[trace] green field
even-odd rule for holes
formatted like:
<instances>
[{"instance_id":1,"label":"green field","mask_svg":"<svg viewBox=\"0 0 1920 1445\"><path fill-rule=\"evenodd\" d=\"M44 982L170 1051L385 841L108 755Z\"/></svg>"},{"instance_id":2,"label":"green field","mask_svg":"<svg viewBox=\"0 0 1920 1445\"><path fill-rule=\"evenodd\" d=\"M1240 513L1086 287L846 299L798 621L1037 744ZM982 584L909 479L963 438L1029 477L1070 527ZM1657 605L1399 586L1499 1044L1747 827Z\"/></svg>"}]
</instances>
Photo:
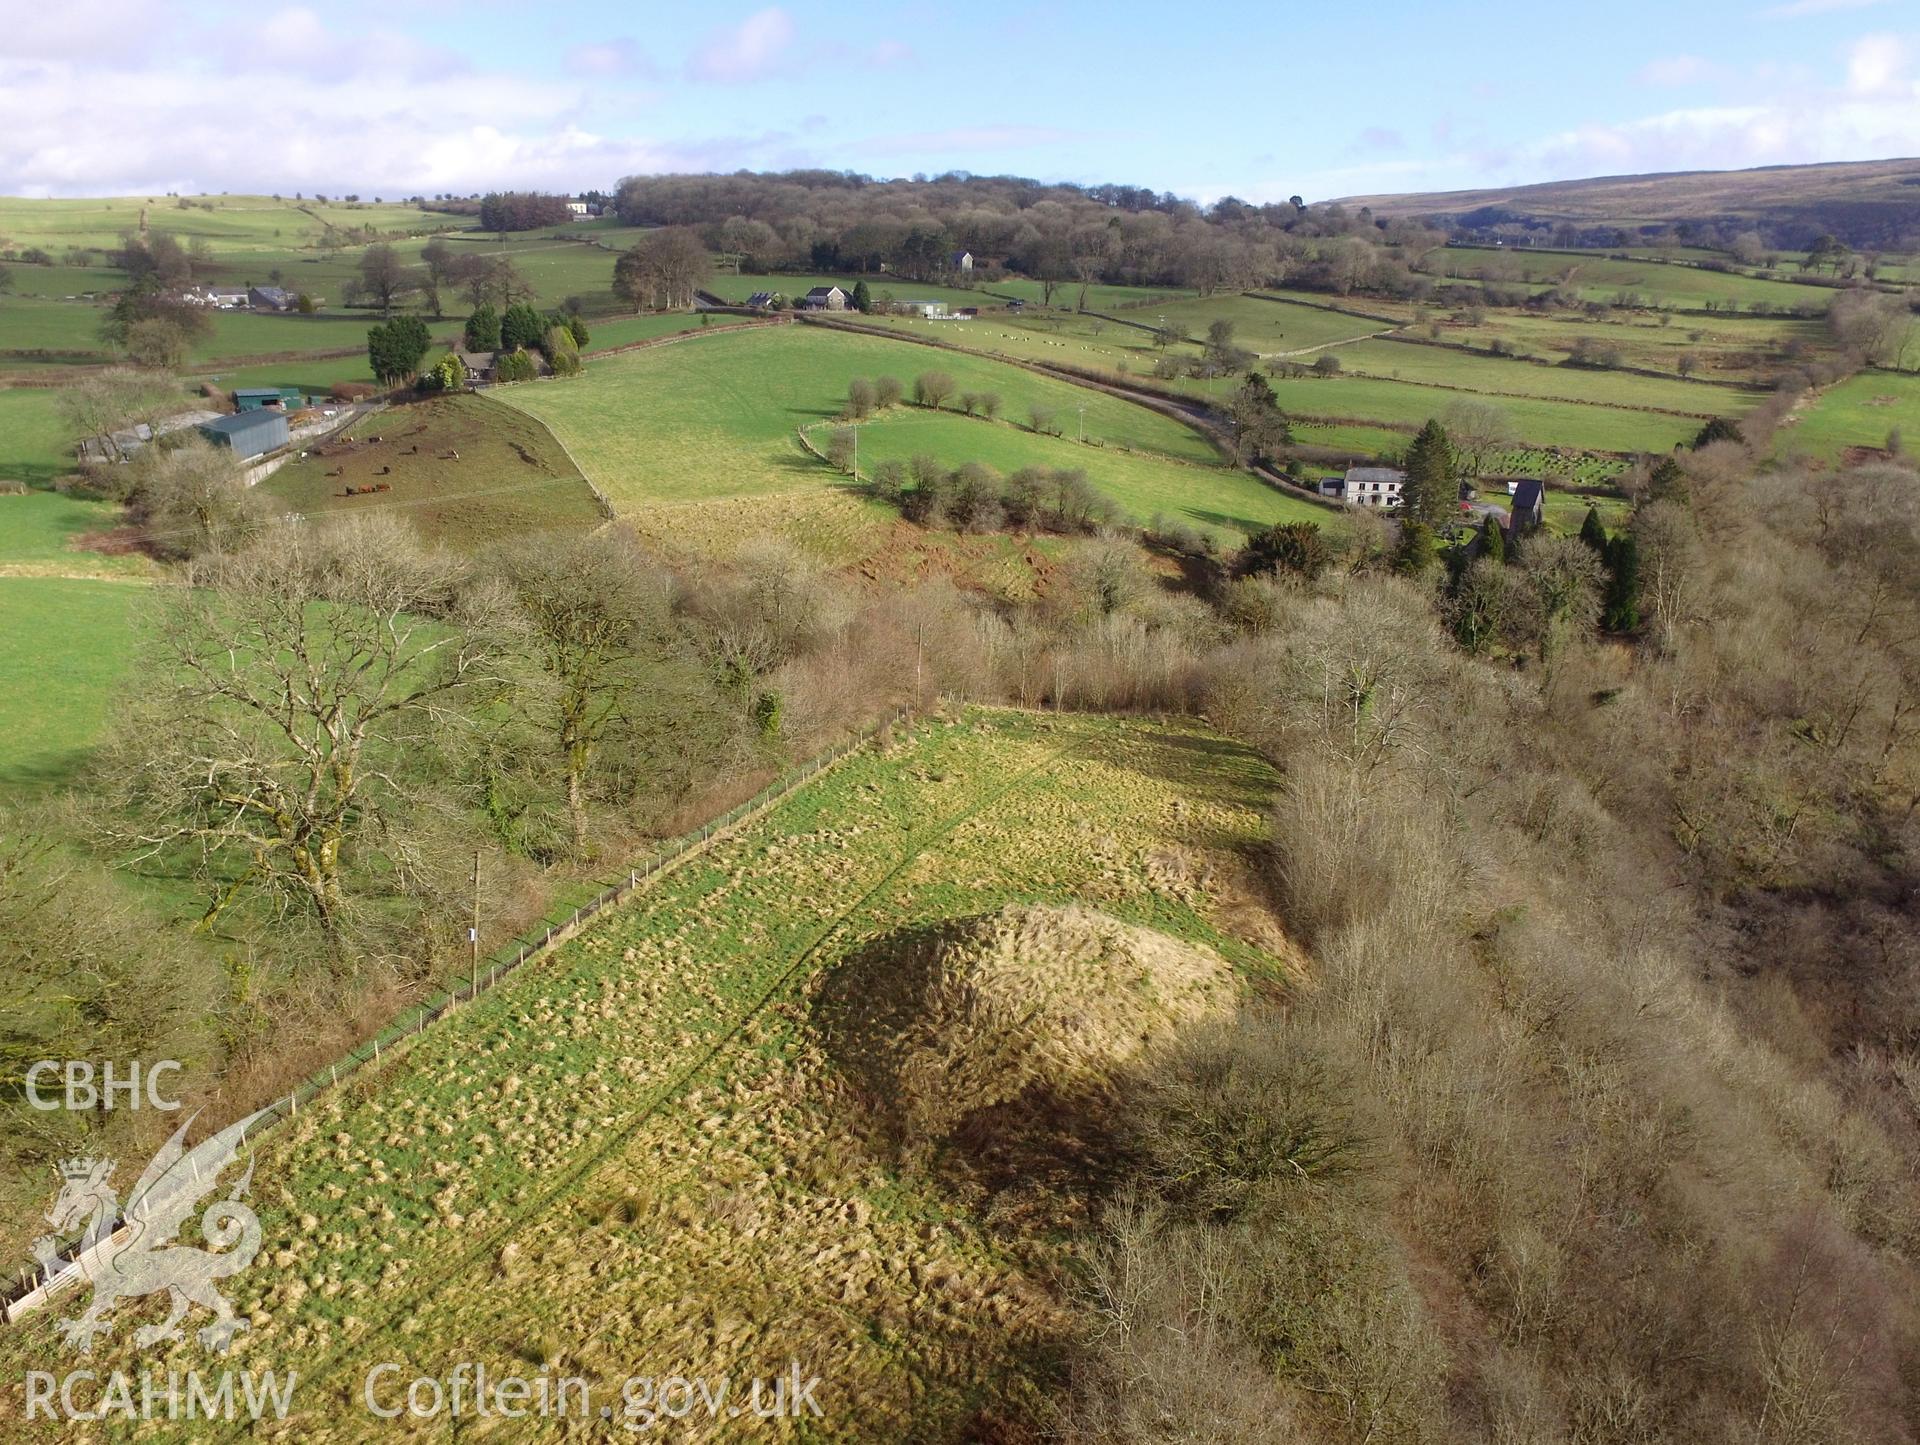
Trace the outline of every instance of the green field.
<instances>
[{"instance_id":1,"label":"green field","mask_svg":"<svg viewBox=\"0 0 1920 1445\"><path fill-rule=\"evenodd\" d=\"M116 692L132 667L134 608L147 589L127 582L0 574L0 797L68 783L106 725Z\"/></svg>"},{"instance_id":2,"label":"green field","mask_svg":"<svg viewBox=\"0 0 1920 1445\"><path fill-rule=\"evenodd\" d=\"M123 233L146 223L151 229L173 233L185 240L204 239L216 252L253 249L313 240L327 225L343 228L371 225L380 230L419 233L464 223L463 218L425 211L400 203L349 203L254 196L185 197L186 205L171 197L137 197L54 200L0 197L0 230L18 246L38 245L58 255L63 246L112 247Z\"/></svg>"},{"instance_id":3,"label":"green field","mask_svg":"<svg viewBox=\"0 0 1920 1445\"><path fill-rule=\"evenodd\" d=\"M590 332L587 354L673 334L702 329L702 314L674 313L627 315L605 319L595 318L589 322ZM710 324L721 324L738 319L721 315Z\"/></svg>"},{"instance_id":4,"label":"green field","mask_svg":"<svg viewBox=\"0 0 1920 1445\"><path fill-rule=\"evenodd\" d=\"M0 388L0 480L16 480L44 484L72 469L73 453L67 427L60 413L60 393L56 388Z\"/></svg>"},{"instance_id":5,"label":"green field","mask_svg":"<svg viewBox=\"0 0 1920 1445\"><path fill-rule=\"evenodd\" d=\"M1122 400L974 356L942 352L876 337L797 326L731 333L599 359L576 381L501 389L501 398L548 423L623 513L640 512L651 505L821 489L830 475L798 442L797 428L837 417L852 378L894 374L908 387L921 371L945 370L963 390L997 390L1006 418L1024 421L1032 404L1050 406L1077 433L1083 404L1087 434L1101 448L1074 448L1096 485L1102 484L1101 460L1127 450L1215 467L1225 489L1240 490L1205 438L1167 417ZM974 433L950 430L969 425L951 417L939 433L972 446ZM1049 459L1058 455L1058 442L1036 438ZM956 464L975 458L964 451L941 459ZM1184 478L1196 467L1169 469Z\"/></svg>"},{"instance_id":6,"label":"green field","mask_svg":"<svg viewBox=\"0 0 1920 1445\"><path fill-rule=\"evenodd\" d=\"M140 554L108 555L75 546L79 539L121 526L124 514L120 505L37 490L21 495L0 494L0 573L143 577L152 574L152 564Z\"/></svg>"},{"instance_id":7,"label":"green field","mask_svg":"<svg viewBox=\"0 0 1920 1445\"><path fill-rule=\"evenodd\" d=\"M1832 459L1849 447L1882 447L1893 429L1901 431L1908 453L1920 448L1920 374L1873 371L1860 373L1819 393L1792 416L1777 435L1776 450L1783 454Z\"/></svg>"},{"instance_id":8,"label":"green field","mask_svg":"<svg viewBox=\"0 0 1920 1445\"><path fill-rule=\"evenodd\" d=\"M1383 338L1332 349L1347 369L1360 374L1507 397L1535 397L1599 403L1635 410L1671 411L1702 418L1713 415L1740 416L1756 401L1755 394L1712 382L1650 377L1623 371L1554 366Z\"/></svg>"},{"instance_id":9,"label":"green field","mask_svg":"<svg viewBox=\"0 0 1920 1445\"><path fill-rule=\"evenodd\" d=\"M1374 320L1321 307L1243 295L1213 297L1156 308L1132 318L1153 326L1163 315L1168 323L1184 326L1196 343L1204 341L1209 326L1219 319L1233 323L1235 344L1266 357L1305 352L1370 335L1392 328L1395 322Z\"/></svg>"},{"instance_id":10,"label":"green field","mask_svg":"<svg viewBox=\"0 0 1920 1445\"><path fill-rule=\"evenodd\" d=\"M1215 535L1227 547L1237 546L1245 535L1282 521L1307 521L1330 527L1340 525L1340 513L1278 490L1247 473L1212 466L1178 465L1163 458L1086 448L1071 437L1036 436L1022 425L902 407L860 428L862 476L869 476L873 465L885 459L907 460L921 452L946 459L979 461L1006 475L1025 466L1085 470L1100 491L1118 503L1127 519L1144 524L1158 514ZM817 443L824 440L823 431L813 433Z\"/></svg>"},{"instance_id":11,"label":"green field","mask_svg":"<svg viewBox=\"0 0 1920 1445\"><path fill-rule=\"evenodd\" d=\"M1688 309L1718 308L1784 314L1823 315L1832 296L1831 291L1791 283L1648 261L1616 260L1596 251L1592 255L1496 248L1450 246L1428 253L1421 268L1441 278L1467 278L1536 285L1570 285L1584 300L1611 301L1622 292L1637 294L1649 306Z\"/></svg>"},{"instance_id":12,"label":"green field","mask_svg":"<svg viewBox=\"0 0 1920 1445\"><path fill-rule=\"evenodd\" d=\"M1725 315L1676 317L1617 311L1602 320L1574 314L1488 311L1476 322L1463 311L1440 311L1423 327L1412 327L1409 334L1427 335L1429 327L1442 340L1483 349L1502 340L1522 356L1563 361L1578 343L1617 347L1625 365L1677 375L1680 357L1691 354L1699 363L1697 378L1742 381L1770 381L1788 364L1780 353L1792 343L1813 354L1830 349L1830 339L1822 321Z\"/></svg>"},{"instance_id":13,"label":"green field","mask_svg":"<svg viewBox=\"0 0 1920 1445\"><path fill-rule=\"evenodd\" d=\"M587 485L546 428L522 413L483 396L455 395L379 412L357 423L348 435L282 467L260 484L260 491L288 510L312 517L389 510L406 518L427 537L466 548L546 530L591 528L604 519ZM386 483L390 492L347 496L347 487L367 488Z\"/></svg>"},{"instance_id":14,"label":"green field","mask_svg":"<svg viewBox=\"0 0 1920 1445\"><path fill-rule=\"evenodd\" d=\"M985 1219L960 1196L897 1164L821 1041L813 985L879 939L1018 903L1078 903L1216 950L1243 975L1278 976L1284 964L1235 931L1267 937L1223 896L1263 837L1275 773L1251 751L1194 725L978 710L957 723L925 723L894 749L860 751L757 821L661 878L600 924L439 1023L364 1082L329 1094L259 1141L253 1188L264 1236L263 1263L224 1286L253 1328L243 1337L246 1368L298 1372L294 1428L305 1438L359 1438L361 1381L372 1361L403 1362L403 1380L478 1361L495 1377L551 1363L609 1385L645 1366L660 1375L724 1358L743 1374L774 1374L792 1356L823 1377L821 1438L907 1438L907 1426L957 1439L974 1411L1034 1399L1063 1324L1054 1270L1068 1241L1031 1223ZM0 1400L17 1421L23 1368L60 1367L54 1321L71 1312L64 1299L6 1334ZM95 1369L132 1367L131 1328L159 1314L150 1303L96 1344ZM1028 1251L1007 1250L1008 1230L1024 1233Z\"/></svg>"},{"instance_id":15,"label":"green field","mask_svg":"<svg viewBox=\"0 0 1920 1445\"><path fill-rule=\"evenodd\" d=\"M1610 452L1665 451L1692 438L1699 429L1698 421L1606 406L1537 398L1517 399L1492 398L1509 417L1519 437L1532 445ZM1280 407L1291 416L1356 422L1399 429L1416 428L1464 394L1428 385L1349 375L1331 378L1280 379L1272 382Z\"/></svg>"}]
</instances>

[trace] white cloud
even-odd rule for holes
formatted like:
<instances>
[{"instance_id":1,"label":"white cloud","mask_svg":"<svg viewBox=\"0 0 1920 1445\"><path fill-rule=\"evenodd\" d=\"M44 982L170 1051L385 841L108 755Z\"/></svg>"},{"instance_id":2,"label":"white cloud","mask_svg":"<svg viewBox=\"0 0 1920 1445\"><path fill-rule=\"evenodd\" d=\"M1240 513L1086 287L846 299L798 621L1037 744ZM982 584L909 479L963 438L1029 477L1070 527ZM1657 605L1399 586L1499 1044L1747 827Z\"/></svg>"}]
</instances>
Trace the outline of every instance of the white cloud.
<instances>
[{"instance_id":1,"label":"white cloud","mask_svg":"<svg viewBox=\"0 0 1920 1445\"><path fill-rule=\"evenodd\" d=\"M754 13L738 24L715 32L689 57L688 72L697 79L723 83L742 83L766 78L787 69L797 31L791 15L778 5Z\"/></svg>"},{"instance_id":2,"label":"white cloud","mask_svg":"<svg viewBox=\"0 0 1920 1445\"><path fill-rule=\"evenodd\" d=\"M1900 86L1909 62L1909 53L1905 41L1897 35L1882 33L1863 37L1854 43L1848 54L1847 89L1856 96L1873 96L1896 91Z\"/></svg>"},{"instance_id":3,"label":"white cloud","mask_svg":"<svg viewBox=\"0 0 1920 1445\"><path fill-rule=\"evenodd\" d=\"M580 86L497 74L427 76L399 86L378 60L358 72L308 71L249 56L245 51L207 63L173 61L159 71L101 62L19 62L0 56L0 194L47 195L159 194L164 191L344 192L390 196L511 186L574 189L637 172L747 165L788 139L783 135L685 142L608 135L582 126ZM108 121L98 122L91 108L102 95L113 97ZM217 108L204 103L216 89L223 99ZM276 137L271 147L257 144L262 134Z\"/></svg>"}]
</instances>

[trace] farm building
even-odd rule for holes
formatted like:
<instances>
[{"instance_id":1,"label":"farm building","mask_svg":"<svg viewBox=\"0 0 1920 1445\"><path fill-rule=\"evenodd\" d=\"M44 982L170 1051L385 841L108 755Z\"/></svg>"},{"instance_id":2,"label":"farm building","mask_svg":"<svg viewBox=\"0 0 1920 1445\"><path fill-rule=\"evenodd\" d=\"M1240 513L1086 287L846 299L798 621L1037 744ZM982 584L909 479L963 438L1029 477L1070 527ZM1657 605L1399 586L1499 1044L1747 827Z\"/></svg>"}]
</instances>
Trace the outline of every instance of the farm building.
<instances>
[{"instance_id":1,"label":"farm building","mask_svg":"<svg viewBox=\"0 0 1920 1445\"><path fill-rule=\"evenodd\" d=\"M249 305L257 309L276 311L291 311L296 306L296 298L284 289L276 286L249 288L247 295Z\"/></svg>"},{"instance_id":2,"label":"farm building","mask_svg":"<svg viewBox=\"0 0 1920 1445\"><path fill-rule=\"evenodd\" d=\"M182 299L191 304L218 309L235 309L248 305L248 293L244 291L203 288L196 287L185 292Z\"/></svg>"},{"instance_id":3,"label":"farm building","mask_svg":"<svg viewBox=\"0 0 1920 1445\"><path fill-rule=\"evenodd\" d=\"M779 300L781 293L763 290L753 293L748 299L746 304L750 309L759 310L765 310L772 309Z\"/></svg>"},{"instance_id":4,"label":"farm building","mask_svg":"<svg viewBox=\"0 0 1920 1445\"><path fill-rule=\"evenodd\" d=\"M945 302L924 300L908 300L898 303L900 309L907 314L919 316L926 319L945 319L948 313Z\"/></svg>"},{"instance_id":5,"label":"farm building","mask_svg":"<svg viewBox=\"0 0 1920 1445\"><path fill-rule=\"evenodd\" d=\"M1377 467L1356 467L1348 469L1341 480L1340 499L1349 506L1392 508L1401 505L1405 473L1397 469Z\"/></svg>"},{"instance_id":6,"label":"farm building","mask_svg":"<svg viewBox=\"0 0 1920 1445\"><path fill-rule=\"evenodd\" d=\"M808 291L798 304L805 309L839 311L847 310L848 302L848 294L836 285L814 287Z\"/></svg>"},{"instance_id":7,"label":"farm building","mask_svg":"<svg viewBox=\"0 0 1920 1445\"><path fill-rule=\"evenodd\" d=\"M289 429L286 414L275 408L263 408L218 418L200 425L198 430L212 445L229 447L237 459L249 460L287 445L289 441Z\"/></svg>"},{"instance_id":8,"label":"farm building","mask_svg":"<svg viewBox=\"0 0 1920 1445\"><path fill-rule=\"evenodd\" d=\"M1544 482L1538 479L1521 479L1512 496L1509 526L1510 532L1516 535L1539 529L1544 519Z\"/></svg>"},{"instance_id":9,"label":"farm building","mask_svg":"<svg viewBox=\"0 0 1920 1445\"><path fill-rule=\"evenodd\" d=\"M589 212L588 202L573 200L566 203L569 213L576 219L587 219Z\"/></svg>"},{"instance_id":10,"label":"farm building","mask_svg":"<svg viewBox=\"0 0 1920 1445\"><path fill-rule=\"evenodd\" d=\"M495 353L490 352L457 350L452 353L460 360L469 378L473 380L487 380L492 378Z\"/></svg>"},{"instance_id":11,"label":"farm building","mask_svg":"<svg viewBox=\"0 0 1920 1445\"><path fill-rule=\"evenodd\" d=\"M232 394L236 410L240 412L254 411L266 407L276 407L291 410L297 409L303 404L304 398L299 388L285 387L238 388Z\"/></svg>"},{"instance_id":12,"label":"farm building","mask_svg":"<svg viewBox=\"0 0 1920 1445\"><path fill-rule=\"evenodd\" d=\"M974 259L971 252L963 250L949 254L948 260L949 268L956 271L969 272L973 269Z\"/></svg>"}]
</instances>

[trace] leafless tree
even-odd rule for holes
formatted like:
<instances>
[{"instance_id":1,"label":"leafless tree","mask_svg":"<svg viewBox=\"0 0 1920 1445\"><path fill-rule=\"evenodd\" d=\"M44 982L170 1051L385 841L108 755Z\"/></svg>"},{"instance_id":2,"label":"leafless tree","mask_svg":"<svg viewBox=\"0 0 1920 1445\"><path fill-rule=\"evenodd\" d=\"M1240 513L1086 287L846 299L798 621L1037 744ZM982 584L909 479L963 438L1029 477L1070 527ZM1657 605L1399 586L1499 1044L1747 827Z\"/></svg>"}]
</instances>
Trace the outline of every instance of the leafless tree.
<instances>
[{"instance_id":1,"label":"leafless tree","mask_svg":"<svg viewBox=\"0 0 1920 1445\"><path fill-rule=\"evenodd\" d=\"M361 517L327 531L288 530L167 589L153 624L145 678L116 743L114 770L123 791L123 838L142 858L189 849L218 891L207 912L208 922L242 892L264 894L311 917L338 952L350 912L348 854L382 854L403 879L410 862L396 824L426 758L473 722L476 705L501 682L499 628L475 624L490 607L488 592L465 589L459 566L419 547L401 522Z\"/></svg>"}]
</instances>

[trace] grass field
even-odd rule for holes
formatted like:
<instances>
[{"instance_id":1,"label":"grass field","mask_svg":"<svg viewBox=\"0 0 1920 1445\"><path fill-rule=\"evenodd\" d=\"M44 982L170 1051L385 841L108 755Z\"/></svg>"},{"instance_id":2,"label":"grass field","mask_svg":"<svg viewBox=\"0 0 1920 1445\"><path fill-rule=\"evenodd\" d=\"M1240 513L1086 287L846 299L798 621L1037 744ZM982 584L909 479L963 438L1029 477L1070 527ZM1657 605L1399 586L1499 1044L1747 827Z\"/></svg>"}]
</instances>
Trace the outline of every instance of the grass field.
<instances>
[{"instance_id":1,"label":"grass field","mask_svg":"<svg viewBox=\"0 0 1920 1445\"><path fill-rule=\"evenodd\" d=\"M621 1409L618 1380L631 1373L773 1375L794 1357L821 1380L822 1420L799 1438L981 1438L969 1422L1033 1404L1050 1385L1066 1323L1055 1268L1077 1223L1019 1211L987 1217L939 1177L903 1168L821 1041L812 986L879 939L1014 903L1076 902L1217 950L1244 974L1281 975L1277 938L1235 894L1261 837L1275 774L1251 752L1193 725L980 711L959 723L927 723L895 750L858 753L744 830L684 865L548 959L441 1022L367 1083L331 1094L259 1144L253 1188L265 1239L261 1264L224 1286L252 1325L235 1347L243 1367L299 1373L292 1430L305 1440L363 1436L360 1384L371 1362L400 1361L404 1380L479 1361L495 1376L550 1367L594 1381L593 1401ZM17 1421L23 1368L56 1368L62 1301L7 1334L0 1393ZM132 1317L96 1345L95 1369L130 1366Z\"/></svg>"},{"instance_id":2,"label":"grass field","mask_svg":"<svg viewBox=\"0 0 1920 1445\"><path fill-rule=\"evenodd\" d=\"M1622 371L1554 366L1390 339L1378 339L1332 348L1345 367L1360 374L1485 393L1498 397L1535 397L1607 404L1623 408L1670 411L1701 417L1724 415L1738 418L1756 401L1755 394L1712 382L1650 377Z\"/></svg>"},{"instance_id":3,"label":"grass field","mask_svg":"<svg viewBox=\"0 0 1920 1445\"><path fill-rule=\"evenodd\" d=\"M1498 281L1569 285L1585 300L1610 301L1621 292L1637 294L1650 306L1686 309L1719 308L1780 314L1823 315L1833 293L1787 282L1646 261L1615 260L1601 253L1587 255L1494 248L1448 247L1429 253L1421 266L1430 273L1445 278L1485 278Z\"/></svg>"},{"instance_id":4,"label":"grass field","mask_svg":"<svg viewBox=\"0 0 1920 1445\"><path fill-rule=\"evenodd\" d=\"M1209 442L1185 426L1137 405L984 359L870 337L803 327L785 327L713 336L597 360L578 381L503 388L500 397L546 422L592 472L593 478L622 513L636 513L653 504L818 489L830 474L798 444L796 428L836 417L852 377L892 374L910 387L916 374L937 369L952 374L961 390L995 390L1002 396L1004 417L1023 420L1033 403L1055 408L1061 425L1079 426L1078 406L1085 405L1087 434L1105 449L1075 449L1099 485L1101 458L1126 449L1212 466L1218 462ZM975 458L963 453L946 459L955 464ZM1058 443L1045 442L1050 457Z\"/></svg>"},{"instance_id":5,"label":"grass field","mask_svg":"<svg viewBox=\"0 0 1920 1445\"><path fill-rule=\"evenodd\" d=\"M463 548L541 531L590 528L604 520L589 487L547 429L525 414L483 396L456 395L377 413L356 424L349 435L280 468L259 489L287 509L312 517L393 509L430 538ZM391 492L348 496L347 487L368 488L380 483L391 486Z\"/></svg>"},{"instance_id":6,"label":"grass field","mask_svg":"<svg viewBox=\"0 0 1920 1445\"><path fill-rule=\"evenodd\" d=\"M1101 492L1114 500L1132 522L1147 523L1157 514L1213 534L1227 547L1237 546L1247 534L1282 521L1310 521L1325 526L1339 525L1339 513L1279 491L1245 472L1212 466L1170 464L1165 458L1088 448L1068 437L1037 436L1021 425L904 407L885 414L861 429L862 475L884 459L907 460L918 453L983 462L1004 476L1024 466L1085 470Z\"/></svg>"},{"instance_id":7,"label":"grass field","mask_svg":"<svg viewBox=\"0 0 1920 1445\"><path fill-rule=\"evenodd\" d=\"M0 480L16 480L43 484L72 470L73 455L65 424L60 412L60 393L56 388L26 388L0 389Z\"/></svg>"},{"instance_id":8,"label":"grass field","mask_svg":"<svg viewBox=\"0 0 1920 1445\"><path fill-rule=\"evenodd\" d=\"M132 611L147 589L124 582L40 576L9 576L0 571L0 797L66 784L104 729L116 692L132 667L133 640Z\"/></svg>"},{"instance_id":9,"label":"grass field","mask_svg":"<svg viewBox=\"0 0 1920 1445\"><path fill-rule=\"evenodd\" d=\"M108 577L145 577L153 574L153 565L141 554L111 555L77 546L81 538L118 527L123 521L123 509L116 504L37 490L21 495L0 494L0 574L78 575Z\"/></svg>"},{"instance_id":10,"label":"grass field","mask_svg":"<svg viewBox=\"0 0 1920 1445\"><path fill-rule=\"evenodd\" d=\"M1670 317L1618 311L1602 321L1571 314L1538 315L1511 311L1487 311L1477 324L1462 312L1440 311L1429 324L1442 340L1485 348L1497 340L1508 343L1521 355L1563 361L1579 342L1617 347L1626 365L1677 374L1680 357L1690 354L1699 361L1699 378L1740 381L1771 380L1786 365L1780 353L1792 342L1814 353L1831 344L1823 322L1752 316ZM1411 334L1427 334L1416 326Z\"/></svg>"},{"instance_id":11,"label":"grass field","mask_svg":"<svg viewBox=\"0 0 1920 1445\"><path fill-rule=\"evenodd\" d=\"M1865 371L1821 392L1780 429L1775 449L1783 455L1801 455L1823 459L1836 458L1849 447L1882 447L1893 429L1900 430L1909 453L1920 447L1920 375Z\"/></svg>"},{"instance_id":12,"label":"grass field","mask_svg":"<svg viewBox=\"0 0 1920 1445\"><path fill-rule=\"evenodd\" d=\"M702 329L702 314L676 312L625 316L591 320L587 355L637 342L689 331Z\"/></svg>"},{"instance_id":13,"label":"grass field","mask_svg":"<svg viewBox=\"0 0 1920 1445\"><path fill-rule=\"evenodd\" d=\"M1664 451L1693 437L1700 427L1698 421L1621 408L1559 400L1493 398L1510 418L1518 435L1532 445L1598 451ZM1282 379L1272 382L1280 407L1291 416L1328 419L1397 428L1418 427L1463 393L1432 386L1344 374L1330 379Z\"/></svg>"}]
</instances>

